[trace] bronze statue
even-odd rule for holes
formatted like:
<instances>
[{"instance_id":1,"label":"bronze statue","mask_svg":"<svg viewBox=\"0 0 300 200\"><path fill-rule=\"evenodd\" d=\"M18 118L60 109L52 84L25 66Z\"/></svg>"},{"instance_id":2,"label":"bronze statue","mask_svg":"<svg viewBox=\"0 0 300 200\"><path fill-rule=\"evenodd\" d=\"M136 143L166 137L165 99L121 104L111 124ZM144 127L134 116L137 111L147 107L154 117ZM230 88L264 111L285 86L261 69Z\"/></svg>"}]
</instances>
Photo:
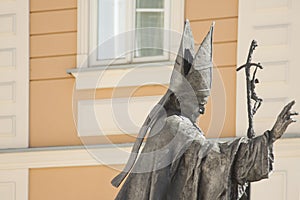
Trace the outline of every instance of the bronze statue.
<instances>
[{"instance_id":1,"label":"bronze statue","mask_svg":"<svg viewBox=\"0 0 300 200\"><path fill-rule=\"evenodd\" d=\"M273 156L272 146L275 141L280 138L290 124L296 121L291 117L298 114L290 110L295 103L295 100L285 106L279 115L275 124L272 129L252 139L244 137L227 142L220 142L206 139L196 123L196 119L205 111L204 107L210 94L212 78L212 41L213 25L201 44L198 51L194 53L194 41L189 22L186 21L179 51L177 56L168 91L147 117L139 133L128 162L123 171L111 181L116 188L127 177L116 199L127 200L199 200L213 200L224 199L228 200L241 199L245 191L247 183L267 178L272 170ZM147 132L149 132L143 149L139 154L139 150Z\"/></svg>"}]
</instances>

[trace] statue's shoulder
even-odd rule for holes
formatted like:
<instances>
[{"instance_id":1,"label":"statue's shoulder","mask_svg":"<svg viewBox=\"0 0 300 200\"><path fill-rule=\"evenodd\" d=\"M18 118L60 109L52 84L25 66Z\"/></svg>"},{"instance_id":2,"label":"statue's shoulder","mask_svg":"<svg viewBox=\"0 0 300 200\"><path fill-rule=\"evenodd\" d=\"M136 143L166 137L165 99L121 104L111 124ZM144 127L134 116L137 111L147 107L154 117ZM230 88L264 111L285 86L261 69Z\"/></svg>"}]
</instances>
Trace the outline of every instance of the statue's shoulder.
<instances>
[{"instance_id":1,"label":"statue's shoulder","mask_svg":"<svg viewBox=\"0 0 300 200\"><path fill-rule=\"evenodd\" d=\"M172 116L168 116L166 119L167 122L176 123L186 123L192 125L193 125L193 124L189 118L179 115L170 115Z\"/></svg>"},{"instance_id":2,"label":"statue's shoulder","mask_svg":"<svg viewBox=\"0 0 300 200\"><path fill-rule=\"evenodd\" d=\"M165 119L166 123L171 124L176 124L184 122L184 118L182 116L176 115L173 115L169 116Z\"/></svg>"},{"instance_id":3,"label":"statue's shoulder","mask_svg":"<svg viewBox=\"0 0 300 200\"><path fill-rule=\"evenodd\" d=\"M165 119L167 127L178 127L179 125L188 126L193 126L193 123L190 121L191 120L183 116L176 115L172 115L170 116L169 116Z\"/></svg>"},{"instance_id":4,"label":"statue's shoulder","mask_svg":"<svg viewBox=\"0 0 300 200\"><path fill-rule=\"evenodd\" d=\"M173 115L166 118L166 129L170 132L174 134L176 133L180 133L191 138L198 138L200 135L202 138L203 134L200 128L193 124L191 120L188 118L183 116Z\"/></svg>"}]
</instances>

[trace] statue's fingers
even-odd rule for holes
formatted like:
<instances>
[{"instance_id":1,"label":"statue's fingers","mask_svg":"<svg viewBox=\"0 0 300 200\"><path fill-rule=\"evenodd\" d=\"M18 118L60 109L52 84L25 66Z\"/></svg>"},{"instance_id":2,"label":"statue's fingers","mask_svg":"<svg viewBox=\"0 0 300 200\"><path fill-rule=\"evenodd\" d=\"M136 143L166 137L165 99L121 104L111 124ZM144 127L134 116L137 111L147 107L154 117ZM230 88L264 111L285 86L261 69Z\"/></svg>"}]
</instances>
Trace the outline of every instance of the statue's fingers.
<instances>
[{"instance_id":1,"label":"statue's fingers","mask_svg":"<svg viewBox=\"0 0 300 200\"><path fill-rule=\"evenodd\" d=\"M288 105L286 105L282 110L280 114L279 115L280 118L284 118L286 115L288 111Z\"/></svg>"},{"instance_id":2,"label":"statue's fingers","mask_svg":"<svg viewBox=\"0 0 300 200\"><path fill-rule=\"evenodd\" d=\"M292 118L291 117L288 121L287 120L285 124L284 122L283 129L286 130L289 125L296 122L296 120Z\"/></svg>"},{"instance_id":3,"label":"statue's fingers","mask_svg":"<svg viewBox=\"0 0 300 200\"><path fill-rule=\"evenodd\" d=\"M298 112L292 111L290 111L287 113L286 114L284 117L285 120L288 120L292 117L290 116L294 116L298 115Z\"/></svg>"},{"instance_id":4,"label":"statue's fingers","mask_svg":"<svg viewBox=\"0 0 300 200\"><path fill-rule=\"evenodd\" d=\"M293 100L287 104L288 110L292 110L291 109L295 104L296 103L295 100Z\"/></svg>"},{"instance_id":5,"label":"statue's fingers","mask_svg":"<svg viewBox=\"0 0 300 200\"><path fill-rule=\"evenodd\" d=\"M293 123L297 122L297 120L293 118L290 118L287 123L289 126L292 122Z\"/></svg>"},{"instance_id":6,"label":"statue's fingers","mask_svg":"<svg viewBox=\"0 0 300 200\"><path fill-rule=\"evenodd\" d=\"M279 117L284 118L284 117L290 110L295 103L295 100L292 101L285 106L281 112L279 116Z\"/></svg>"},{"instance_id":7,"label":"statue's fingers","mask_svg":"<svg viewBox=\"0 0 300 200\"><path fill-rule=\"evenodd\" d=\"M290 116L294 116L299 115L299 113L295 111L291 111L290 114Z\"/></svg>"}]
</instances>

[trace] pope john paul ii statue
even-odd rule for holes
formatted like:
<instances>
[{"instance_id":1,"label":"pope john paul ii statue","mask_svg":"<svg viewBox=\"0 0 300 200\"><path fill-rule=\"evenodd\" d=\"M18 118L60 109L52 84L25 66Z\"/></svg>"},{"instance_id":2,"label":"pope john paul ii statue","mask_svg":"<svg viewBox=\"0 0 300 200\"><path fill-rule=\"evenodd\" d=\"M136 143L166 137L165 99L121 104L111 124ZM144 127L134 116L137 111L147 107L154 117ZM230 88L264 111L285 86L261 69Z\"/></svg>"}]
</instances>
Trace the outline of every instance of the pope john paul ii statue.
<instances>
[{"instance_id":1,"label":"pope john paul ii statue","mask_svg":"<svg viewBox=\"0 0 300 200\"><path fill-rule=\"evenodd\" d=\"M290 116L298 114L291 111L294 101L286 105L279 115L272 129L266 131L261 135L251 139L244 137L225 142L220 142L206 139L201 129L197 126L196 121L200 114L204 114L206 104L210 94L212 78L212 43L213 25L201 44L197 52L194 52L194 41L189 22L186 21L181 43L172 74L168 91L150 113L140 130L129 159L123 171L112 180L112 184L117 187L126 179L116 198L122 200L225 200L241 199L248 183L267 178L272 170L273 158L272 146L275 141L280 138L290 124L296 121ZM138 153L147 132L148 134L143 150Z\"/></svg>"}]
</instances>

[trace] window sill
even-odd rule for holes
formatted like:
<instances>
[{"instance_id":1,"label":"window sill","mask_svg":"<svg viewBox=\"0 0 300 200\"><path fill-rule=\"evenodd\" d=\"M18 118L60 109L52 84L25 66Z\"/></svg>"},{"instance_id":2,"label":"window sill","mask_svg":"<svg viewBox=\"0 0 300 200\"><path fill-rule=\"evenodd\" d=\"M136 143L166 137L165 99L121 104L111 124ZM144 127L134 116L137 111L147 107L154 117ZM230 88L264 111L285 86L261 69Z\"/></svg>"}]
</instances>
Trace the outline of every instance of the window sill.
<instances>
[{"instance_id":1,"label":"window sill","mask_svg":"<svg viewBox=\"0 0 300 200\"><path fill-rule=\"evenodd\" d=\"M142 63L126 65L120 65L105 67L107 66L91 67L71 69L67 70L67 73L72 74L76 79L76 89L96 89L105 88L126 87L146 85L152 85L156 84L165 85L169 83L174 63L169 61L168 62Z\"/></svg>"}]
</instances>

